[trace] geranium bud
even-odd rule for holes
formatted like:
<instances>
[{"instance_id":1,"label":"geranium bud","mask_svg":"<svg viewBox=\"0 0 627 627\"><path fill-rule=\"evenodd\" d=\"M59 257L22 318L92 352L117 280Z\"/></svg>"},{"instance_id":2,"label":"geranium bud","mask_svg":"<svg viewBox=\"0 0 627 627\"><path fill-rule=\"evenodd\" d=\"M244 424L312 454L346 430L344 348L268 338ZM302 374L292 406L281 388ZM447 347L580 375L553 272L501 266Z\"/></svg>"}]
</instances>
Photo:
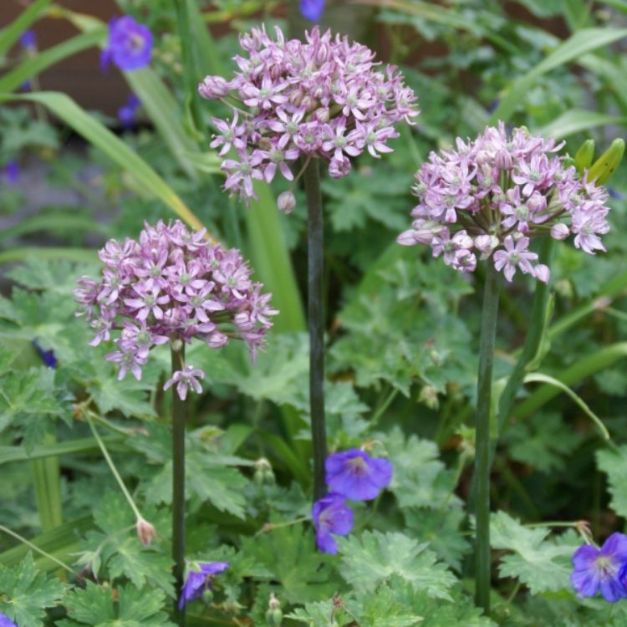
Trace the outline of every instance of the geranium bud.
<instances>
[{"instance_id":1,"label":"geranium bud","mask_svg":"<svg viewBox=\"0 0 627 627\"><path fill-rule=\"evenodd\" d=\"M294 194L290 191L287 191L280 193L277 199L277 205L279 210L286 214L290 214L296 206L296 200Z\"/></svg>"},{"instance_id":2,"label":"geranium bud","mask_svg":"<svg viewBox=\"0 0 627 627\"><path fill-rule=\"evenodd\" d=\"M280 627L282 623L283 618L283 614L281 610L281 606L280 602L276 596L272 592L268 604L268 609L266 613L266 620L268 624L273 627Z\"/></svg>"},{"instance_id":3,"label":"geranium bud","mask_svg":"<svg viewBox=\"0 0 627 627\"><path fill-rule=\"evenodd\" d=\"M427 385L422 387L418 399L418 401L422 403L429 408L434 410L439 407L439 403L437 390L432 386Z\"/></svg>"},{"instance_id":4,"label":"geranium bud","mask_svg":"<svg viewBox=\"0 0 627 627\"><path fill-rule=\"evenodd\" d=\"M152 543L156 536L156 531L154 526L143 518L139 518L136 523L136 529L138 538L143 545L148 546Z\"/></svg>"},{"instance_id":5,"label":"geranium bud","mask_svg":"<svg viewBox=\"0 0 627 627\"><path fill-rule=\"evenodd\" d=\"M273 484L275 481L275 477L270 462L265 458L260 458L255 463L254 481L259 485L264 485Z\"/></svg>"},{"instance_id":6,"label":"geranium bud","mask_svg":"<svg viewBox=\"0 0 627 627\"><path fill-rule=\"evenodd\" d=\"M207 605L210 605L213 601L214 597L213 592L210 587L206 587L202 594L202 598L203 602Z\"/></svg>"}]
</instances>

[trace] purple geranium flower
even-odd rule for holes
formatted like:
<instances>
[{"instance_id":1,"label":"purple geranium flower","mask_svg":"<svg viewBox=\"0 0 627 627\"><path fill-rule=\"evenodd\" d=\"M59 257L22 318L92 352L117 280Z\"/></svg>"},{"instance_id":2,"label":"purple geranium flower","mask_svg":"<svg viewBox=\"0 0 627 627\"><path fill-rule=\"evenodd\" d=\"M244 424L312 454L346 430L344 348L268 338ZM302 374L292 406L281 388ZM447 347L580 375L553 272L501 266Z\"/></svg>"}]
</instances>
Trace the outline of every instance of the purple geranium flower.
<instances>
[{"instance_id":1,"label":"purple geranium flower","mask_svg":"<svg viewBox=\"0 0 627 627\"><path fill-rule=\"evenodd\" d=\"M347 451L339 452L328 456L325 463L327 485L331 491L353 500L370 500L376 498L379 494L391 481L393 470L392 463L388 459L371 457L365 452L358 449L352 449Z\"/></svg>"},{"instance_id":2,"label":"purple geranium flower","mask_svg":"<svg viewBox=\"0 0 627 627\"><path fill-rule=\"evenodd\" d=\"M4 614L0 612L0 627L17 627L17 626L9 617Z\"/></svg>"},{"instance_id":3,"label":"purple geranium flower","mask_svg":"<svg viewBox=\"0 0 627 627\"><path fill-rule=\"evenodd\" d=\"M210 588L213 576L222 572L229 568L229 563L225 562L215 562L203 563L201 562L196 564L189 570L182 589L178 605L180 609L193 600L200 597L205 589Z\"/></svg>"},{"instance_id":4,"label":"purple geranium flower","mask_svg":"<svg viewBox=\"0 0 627 627\"><path fill-rule=\"evenodd\" d=\"M137 109L141 106L141 101L135 94L131 94L124 105L118 109L117 116L120 122L125 129L129 129L134 127Z\"/></svg>"},{"instance_id":5,"label":"purple geranium flower","mask_svg":"<svg viewBox=\"0 0 627 627\"><path fill-rule=\"evenodd\" d=\"M113 18L109 23L108 43L101 55L101 69L106 70L112 61L122 71L132 71L145 67L150 63L153 43L153 36L148 27L139 23L130 15L117 18Z\"/></svg>"},{"instance_id":6,"label":"purple geranium flower","mask_svg":"<svg viewBox=\"0 0 627 627\"><path fill-rule=\"evenodd\" d=\"M26 30L20 37L20 43L24 49L30 52L35 51L37 46L36 36L33 30Z\"/></svg>"},{"instance_id":7,"label":"purple geranium flower","mask_svg":"<svg viewBox=\"0 0 627 627\"><path fill-rule=\"evenodd\" d=\"M317 22L321 19L324 9L325 4L324 0L300 0L300 11L304 18L313 22Z\"/></svg>"},{"instance_id":8,"label":"purple geranium flower","mask_svg":"<svg viewBox=\"0 0 627 627\"><path fill-rule=\"evenodd\" d=\"M572 557L573 569L571 576L571 582L579 597L593 597L600 591L606 601L613 603L627 596L627 590L624 584L625 567L627 566L627 536L617 532L609 536L600 549L591 545L583 545L576 550Z\"/></svg>"},{"instance_id":9,"label":"purple geranium flower","mask_svg":"<svg viewBox=\"0 0 627 627\"><path fill-rule=\"evenodd\" d=\"M333 554L337 553L337 544L335 539L332 534L339 535L347 535L352 530L353 524L353 511L345 504L345 497L339 494L331 493L314 503L312 509L312 516L314 525L316 532L316 543L319 549L323 552Z\"/></svg>"}]
</instances>

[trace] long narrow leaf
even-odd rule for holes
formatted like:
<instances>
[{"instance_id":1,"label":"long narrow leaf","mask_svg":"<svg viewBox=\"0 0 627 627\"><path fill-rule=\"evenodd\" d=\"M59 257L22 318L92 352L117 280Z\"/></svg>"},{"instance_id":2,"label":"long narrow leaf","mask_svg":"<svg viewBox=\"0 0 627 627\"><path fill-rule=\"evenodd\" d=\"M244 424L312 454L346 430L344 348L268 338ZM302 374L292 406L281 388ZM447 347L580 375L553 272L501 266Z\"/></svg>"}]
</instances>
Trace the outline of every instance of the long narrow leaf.
<instances>
[{"instance_id":1,"label":"long narrow leaf","mask_svg":"<svg viewBox=\"0 0 627 627\"><path fill-rule=\"evenodd\" d=\"M153 168L102 124L87 113L70 98L64 94L56 92L39 92L26 95L16 96L16 99L41 103L87 140L102 151L133 177L143 191L148 195L160 199L182 219L195 229L202 229L203 225L199 220L164 180L155 172ZM0 101L12 100L11 96L3 96Z\"/></svg>"},{"instance_id":2,"label":"long narrow leaf","mask_svg":"<svg viewBox=\"0 0 627 627\"><path fill-rule=\"evenodd\" d=\"M547 125L538 130L538 134L559 139L563 138L576 133L589 130L596 127L613 124L622 125L627 123L627 118L596 112L580 110L572 110L566 112Z\"/></svg>"},{"instance_id":3,"label":"long narrow leaf","mask_svg":"<svg viewBox=\"0 0 627 627\"><path fill-rule=\"evenodd\" d=\"M18 88L26 81L40 73L49 67L77 53L96 45L104 38L105 32L104 27L90 32L77 35L22 61L18 66L0 78L0 93L12 92Z\"/></svg>"},{"instance_id":4,"label":"long narrow leaf","mask_svg":"<svg viewBox=\"0 0 627 627\"><path fill-rule=\"evenodd\" d=\"M501 120L507 121L511 117L519 103L524 100L525 95L536 79L549 71L566 64L589 52L608 45L627 37L627 29L599 28L586 28L577 32L560 45L541 62L526 74L515 81L500 102L490 119L491 124Z\"/></svg>"},{"instance_id":5,"label":"long narrow leaf","mask_svg":"<svg viewBox=\"0 0 627 627\"><path fill-rule=\"evenodd\" d=\"M30 27L47 8L50 4L52 0L36 0L31 4L10 24L0 31L0 56L4 56L12 45L17 41L22 33Z\"/></svg>"}]
</instances>

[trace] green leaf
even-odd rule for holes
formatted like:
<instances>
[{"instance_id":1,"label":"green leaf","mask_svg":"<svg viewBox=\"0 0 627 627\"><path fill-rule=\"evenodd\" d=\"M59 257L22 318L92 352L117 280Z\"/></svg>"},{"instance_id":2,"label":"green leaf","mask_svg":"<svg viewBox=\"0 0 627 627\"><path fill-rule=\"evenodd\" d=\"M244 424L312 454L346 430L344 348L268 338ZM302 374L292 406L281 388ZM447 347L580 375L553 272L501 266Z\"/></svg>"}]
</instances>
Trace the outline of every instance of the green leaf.
<instances>
[{"instance_id":1,"label":"green leaf","mask_svg":"<svg viewBox=\"0 0 627 627\"><path fill-rule=\"evenodd\" d=\"M36 0L26 7L12 23L5 27L0 32L0 56L4 56L12 45L17 42L22 33L27 30L49 6L52 0Z\"/></svg>"},{"instance_id":2,"label":"green leaf","mask_svg":"<svg viewBox=\"0 0 627 627\"><path fill-rule=\"evenodd\" d=\"M66 596L65 602L69 616L82 625L90 625L96 627L140 627L148 625L156 627L164 627L174 625L169 620L164 606L167 600L163 592L156 590L141 590L128 585L119 587L114 590L107 584L99 585L88 581L84 589L76 589Z\"/></svg>"},{"instance_id":3,"label":"green leaf","mask_svg":"<svg viewBox=\"0 0 627 627\"><path fill-rule=\"evenodd\" d=\"M627 118L592 111L576 110L569 110L554 120L537 131L537 134L558 139L577 133L601 126L612 125L623 125L627 122Z\"/></svg>"},{"instance_id":4,"label":"green leaf","mask_svg":"<svg viewBox=\"0 0 627 627\"><path fill-rule=\"evenodd\" d=\"M627 29L601 28L584 28L575 33L567 40L562 43L528 73L515 80L490 117L490 125L499 120L505 121L509 120L519 104L524 101L526 94L537 78L554 69L568 63L581 56L598 48L608 46L613 43L627 37Z\"/></svg>"},{"instance_id":5,"label":"green leaf","mask_svg":"<svg viewBox=\"0 0 627 627\"><path fill-rule=\"evenodd\" d=\"M426 548L427 544L419 544L416 540L401 533L383 533L376 531L367 531L358 536L350 536L346 538L339 538L339 542L342 559L341 576L361 594L372 592L378 585L387 581L395 575L406 581L411 582L416 589L422 591L429 597L450 600L450 589L455 582L455 576L442 564L437 562L435 554Z\"/></svg>"},{"instance_id":6,"label":"green leaf","mask_svg":"<svg viewBox=\"0 0 627 627\"><path fill-rule=\"evenodd\" d=\"M506 550L511 552L501 558L499 566L499 576L515 578L528 587L532 594L570 589L571 558L580 541L575 533L565 533L559 540L547 539L551 530L545 527L525 527L503 511L492 515L490 524L491 538L491 546L496 549Z\"/></svg>"},{"instance_id":7,"label":"green leaf","mask_svg":"<svg viewBox=\"0 0 627 627\"><path fill-rule=\"evenodd\" d=\"M56 606L64 592L65 586L55 577L50 577L36 570L32 556L30 552L15 569L0 565L0 611L22 627L38 627L42 625L45 614L45 608Z\"/></svg>"},{"instance_id":8,"label":"green leaf","mask_svg":"<svg viewBox=\"0 0 627 627\"><path fill-rule=\"evenodd\" d=\"M611 449L599 450L596 454L598 467L602 471L607 474L609 491L612 497L610 503L611 508L620 516L627 517L627 484L625 480L627 476L627 445L622 445L619 449L615 450Z\"/></svg>"}]
</instances>

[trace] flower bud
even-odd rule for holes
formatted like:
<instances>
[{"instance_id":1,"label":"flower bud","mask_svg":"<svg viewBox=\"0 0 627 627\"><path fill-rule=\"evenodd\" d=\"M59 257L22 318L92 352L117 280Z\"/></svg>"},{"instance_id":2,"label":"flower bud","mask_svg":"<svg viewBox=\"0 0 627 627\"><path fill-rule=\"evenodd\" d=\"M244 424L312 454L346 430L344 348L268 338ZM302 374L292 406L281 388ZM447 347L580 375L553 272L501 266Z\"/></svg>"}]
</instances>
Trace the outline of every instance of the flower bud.
<instances>
[{"instance_id":1,"label":"flower bud","mask_svg":"<svg viewBox=\"0 0 627 627\"><path fill-rule=\"evenodd\" d=\"M422 387L419 395L418 400L429 408L434 410L438 409L439 405L438 395L436 388L432 386L427 385Z\"/></svg>"},{"instance_id":2,"label":"flower bud","mask_svg":"<svg viewBox=\"0 0 627 627\"><path fill-rule=\"evenodd\" d=\"M550 276L550 270L547 265L541 264L537 264L534 269L534 273L537 279L545 283L548 283Z\"/></svg>"},{"instance_id":3,"label":"flower bud","mask_svg":"<svg viewBox=\"0 0 627 627\"><path fill-rule=\"evenodd\" d=\"M268 609L265 616L268 624L273 627L280 627L282 623L283 615L280 602L274 594L275 593L271 593L270 598L268 604Z\"/></svg>"},{"instance_id":4,"label":"flower bud","mask_svg":"<svg viewBox=\"0 0 627 627\"><path fill-rule=\"evenodd\" d=\"M280 193L277 199L277 205L279 210L286 214L290 214L296 206L296 200L294 194L290 191L287 191Z\"/></svg>"},{"instance_id":5,"label":"flower bud","mask_svg":"<svg viewBox=\"0 0 627 627\"><path fill-rule=\"evenodd\" d=\"M484 234L476 237L474 242L475 246L481 254L481 258L485 259L489 257L494 249L498 246L499 242L498 238L493 235Z\"/></svg>"},{"instance_id":6,"label":"flower bud","mask_svg":"<svg viewBox=\"0 0 627 627\"><path fill-rule=\"evenodd\" d=\"M230 92L230 83L220 76L208 76L198 85L198 93L204 98L210 100L225 97Z\"/></svg>"},{"instance_id":7,"label":"flower bud","mask_svg":"<svg viewBox=\"0 0 627 627\"><path fill-rule=\"evenodd\" d=\"M144 546L148 546L152 543L156 536L156 531L153 525L144 519L139 517L136 524L137 537Z\"/></svg>"},{"instance_id":8,"label":"flower bud","mask_svg":"<svg viewBox=\"0 0 627 627\"><path fill-rule=\"evenodd\" d=\"M552 237L557 240L562 240L568 237L570 231L567 225L563 223L555 223L551 228L550 232Z\"/></svg>"},{"instance_id":9,"label":"flower bud","mask_svg":"<svg viewBox=\"0 0 627 627\"><path fill-rule=\"evenodd\" d=\"M255 463L254 481L259 485L266 485L273 484L275 480L274 472L270 463L266 458L259 458Z\"/></svg>"},{"instance_id":10,"label":"flower bud","mask_svg":"<svg viewBox=\"0 0 627 627\"><path fill-rule=\"evenodd\" d=\"M202 599L205 604L206 605L210 605L213 601L214 597L213 592L209 586L206 586L202 594Z\"/></svg>"}]
</instances>

